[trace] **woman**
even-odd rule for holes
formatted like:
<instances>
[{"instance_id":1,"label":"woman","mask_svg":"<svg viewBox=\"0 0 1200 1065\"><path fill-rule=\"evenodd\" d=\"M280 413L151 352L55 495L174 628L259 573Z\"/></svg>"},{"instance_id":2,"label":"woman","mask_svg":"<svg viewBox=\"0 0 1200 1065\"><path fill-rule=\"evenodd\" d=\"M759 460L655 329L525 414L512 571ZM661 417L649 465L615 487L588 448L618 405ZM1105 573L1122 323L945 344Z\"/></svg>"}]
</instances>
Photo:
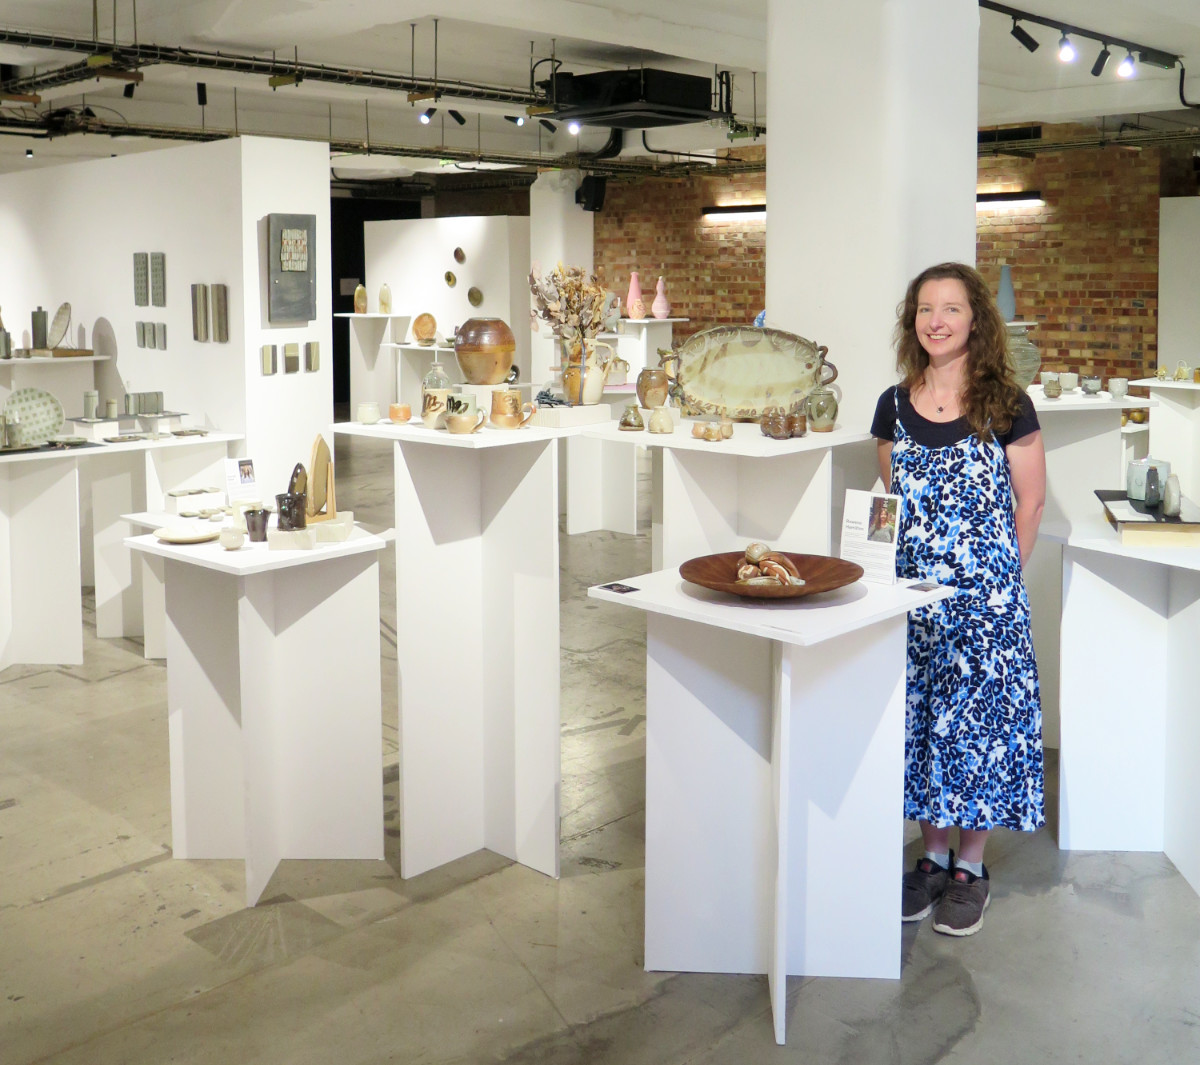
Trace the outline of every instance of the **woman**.
<instances>
[{"instance_id":1,"label":"woman","mask_svg":"<svg viewBox=\"0 0 1200 1065\"><path fill-rule=\"evenodd\" d=\"M929 579L956 588L956 595L909 615L904 816L919 820L926 852L903 880L902 920L917 921L933 911L935 931L961 936L978 932L990 898L989 877L982 858L989 830L997 826L1032 832L1044 823L1040 700L1023 569L1033 549L1045 499L1045 458L1040 430L1029 397L1017 386L1006 358L1006 326L978 272L963 264L947 263L925 269L909 286L896 326L897 365L903 380L880 397L872 427L884 485L901 499L897 538L897 568L901 577ZM949 848L951 827L959 829L958 856Z\"/></svg>"}]
</instances>

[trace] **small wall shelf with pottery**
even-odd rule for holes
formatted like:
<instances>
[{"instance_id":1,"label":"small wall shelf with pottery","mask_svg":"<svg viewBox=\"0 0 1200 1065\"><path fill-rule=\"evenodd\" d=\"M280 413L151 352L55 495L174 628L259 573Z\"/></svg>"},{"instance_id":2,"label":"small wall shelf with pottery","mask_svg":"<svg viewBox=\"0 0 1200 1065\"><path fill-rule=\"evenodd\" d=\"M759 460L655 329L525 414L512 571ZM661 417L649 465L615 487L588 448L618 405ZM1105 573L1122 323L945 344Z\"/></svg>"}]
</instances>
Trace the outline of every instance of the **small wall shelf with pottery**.
<instances>
[{"instance_id":1,"label":"small wall shelf with pottery","mask_svg":"<svg viewBox=\"0 0 1200 1065\"><path fill-rule=\"evenodd\" d=\"M1149 454L1171 462L1172 472L1178 475L1183 494L1192 499L1200 499L1200 383L1150 378L1129 382L1133 385L1147 388L1157 405L1150 422Z\"/></svg>"},{"instance_id":2,"label":"small wall shelf with pottery","mask_svg":"<svg viewBox=\"0 0 1200 1065\"><path fill-rule=\"evenodd\" d=\"M394 360L391 354L382 355L384 343L401 344L408 334L411 316L395 314L338 312L333 317L349 319L350 325L350 410L357 410L361 402L376 401L384 411L390 403L397 401Z\"/></svg>"},{"instance_id":3,"label":"small wall shelf with pottery","mask_svg":"<svg viewBox=\"0 0 1200 1065\"><path fill-rule=\"evenodd\" d=\"M8 359L0 359L0 370L9 368L33 365L68 365L74 363L81 363L110 361L113 356L91 354L82 356L62 357L45 356L21 357L15 357Z\"/></svg>"}]
</instances>

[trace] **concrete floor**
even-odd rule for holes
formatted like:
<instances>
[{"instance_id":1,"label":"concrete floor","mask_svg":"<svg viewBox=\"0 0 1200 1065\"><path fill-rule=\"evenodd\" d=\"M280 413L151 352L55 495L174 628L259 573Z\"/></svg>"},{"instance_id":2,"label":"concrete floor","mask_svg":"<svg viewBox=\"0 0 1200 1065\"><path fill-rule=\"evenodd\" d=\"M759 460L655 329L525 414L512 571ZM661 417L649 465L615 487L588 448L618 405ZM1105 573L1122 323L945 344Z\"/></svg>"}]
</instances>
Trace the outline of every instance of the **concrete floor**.
<instances>
[{"instance_id":1,"label":"concrete floor","mask_svg":"<svg viewBox=\"0 0 1200 1065\"><path fill-rule=\"evenodd\" d=\"M905 929L900 981L792 979L787 1047L773 1045L765 977L643 972L644 619L640 612L587 601L587 585L649 569L646 538L599 534L562 539L562 878L557 882L484 852L407 882L398 878L398 832L388 827L385 862L284 862L257 909L243 908L241 862L171 859L164 665L146 662L134 641L99 641L87 632L81 668L13 667L0 678L0 1064L281 1063L300 1065L601 1062L622 1065L752 1065L759 1063L873 1063L1200 1062L1200 900L1161 854L1059 853L1051 827L1030 837L998 832L988 851L994 898L982 933L964 941L936 935L927 923ZM365 519L389 522L390 452L340 437L338 500ZM394 569L384 555L384 788L388 826L396 824ZM846 870L846 906L861 876L900 878L892 857L863 854L861 867Z\"/></svg>"}]
</instances>

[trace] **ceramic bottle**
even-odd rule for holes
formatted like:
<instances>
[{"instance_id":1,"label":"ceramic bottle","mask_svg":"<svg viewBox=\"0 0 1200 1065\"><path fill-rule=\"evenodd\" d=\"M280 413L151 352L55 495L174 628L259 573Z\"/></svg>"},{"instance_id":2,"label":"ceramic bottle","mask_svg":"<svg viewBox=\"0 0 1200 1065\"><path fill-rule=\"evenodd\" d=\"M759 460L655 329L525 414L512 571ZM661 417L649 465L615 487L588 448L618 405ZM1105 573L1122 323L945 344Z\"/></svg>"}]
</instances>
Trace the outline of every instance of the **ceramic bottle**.
<instances>
[{"instance_id":1,"label":"ceramic bottle","mask_svg":"<svg viewBox=\"0 0 1200 1065\"><path fill-rule=\"evenodd\" d=\"M367 313L367 293L364 285L360 284L356 286L353 299L354 303L354 313L359 314L363 314Z\"/></svg>"},{"instance_id":2,"label":"ceramic bottle","mask_svg":"<svg viewBox=\"0 0 1200 1065\"><path fill-rule=\"evenodd\" d=\"M644 317L644 309L640 315L634 315L634 308L635 302L644 307L642 293L639 276L637 271L631 271L629 285L626 300L626 308L628 313L631 318L637 318Z\"/></svg>"},{"instance_id":3,"label":"ceramic bottle","mask_svg":"<svg viewBox=\"0 0 1200 1065\"><path fill-rule=\"evenodd\" d=\"M381 285L379 292L379 312L382 314L391 314L392 308L392 296L390 287L386 282Z\"/></svg>"},{"instance_id":4,"label":"ceramic bottle","mask_svg":"<svg viewBox=\"0 0 1200 1065\"><path fill-rule=\"evenodd\" d=\"M671 308L666 295L665 280L663 276L659 276L656 289L656 295L651 307L651 311L654 317L658 319L664 319L669 317Z\"/></svg>"}]
</instances>

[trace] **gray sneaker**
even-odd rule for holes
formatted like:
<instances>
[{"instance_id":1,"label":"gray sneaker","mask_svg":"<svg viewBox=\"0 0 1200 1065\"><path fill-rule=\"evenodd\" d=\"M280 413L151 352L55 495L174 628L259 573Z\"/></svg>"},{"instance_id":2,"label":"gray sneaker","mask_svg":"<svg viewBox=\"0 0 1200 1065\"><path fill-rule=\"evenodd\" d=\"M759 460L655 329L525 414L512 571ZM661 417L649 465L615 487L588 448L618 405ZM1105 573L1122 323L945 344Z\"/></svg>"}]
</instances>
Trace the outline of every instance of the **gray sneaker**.
<instances>
[{"instance_id":1,"label":"gray sneaker","mask_svg":"<svg viewBox=\"0 0 1200 1065\"><path fill-rule=\"evenodd\" d=\"M936 932L953 936L969 936L977 932L982 926L984 912L990 902L990 883L987 869L984 865L982 876L978 876L965 869L955 868L950 876L934 917L933 927Z\"/></svg>"},{"instance_id":2,"label":"gray sneaker","mask_svg":"<svg viewBox=\"0 0 1200 1065\"><path fill-rule=\"evenodd\" d=\"M950 869L943 869L924 856L918 860L913 871L904 873L902 885L902 922L917 922L930 914L943 895L950 875ZM953 868L953 853L951 850L949 860Z\"/></svg>"}]
</instances>

